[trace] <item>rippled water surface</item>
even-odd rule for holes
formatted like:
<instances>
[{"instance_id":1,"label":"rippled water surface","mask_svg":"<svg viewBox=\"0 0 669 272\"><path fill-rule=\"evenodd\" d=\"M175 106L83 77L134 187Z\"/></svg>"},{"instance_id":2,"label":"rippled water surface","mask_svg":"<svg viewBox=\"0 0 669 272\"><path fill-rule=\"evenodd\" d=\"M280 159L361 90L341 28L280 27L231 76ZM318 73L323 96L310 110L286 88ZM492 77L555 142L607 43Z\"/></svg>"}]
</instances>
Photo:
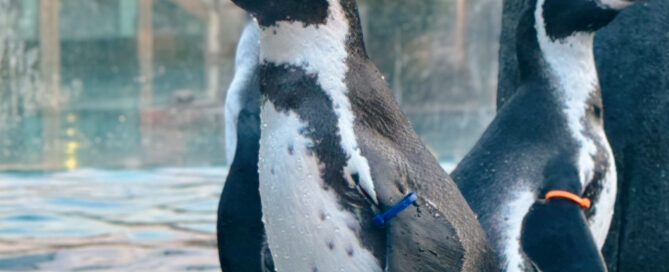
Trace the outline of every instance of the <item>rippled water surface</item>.
<instances>
[{"instance_id":1,"label":"rippled water surface","mask_svg":"<svg viewBox=\"0 0 669 272\"><path fill-rule=\"evenodd\" d=\"M216 248L215 229L217 203L227 170L223 168L175 168L169 169L112 171L85 169L68 172L40 174L12 173L0 173L0 271L219 271Z\"/></svg>"},{"instance_id":2,"label":"rippled water surface","mask_svg":"<svg viewBox=\"0 0 669 272\"><path fill-rule=\"evenodd\" d=\"M215 229L217 203L228 170L222 168L169 168L149 170L106 170L84 169L67 172L39 174L17 173L0 173L0 271L220 271L217 256ZM451 163L445 163L441 165L449 172L455 165Z\"/></svg>"}]
</instances>

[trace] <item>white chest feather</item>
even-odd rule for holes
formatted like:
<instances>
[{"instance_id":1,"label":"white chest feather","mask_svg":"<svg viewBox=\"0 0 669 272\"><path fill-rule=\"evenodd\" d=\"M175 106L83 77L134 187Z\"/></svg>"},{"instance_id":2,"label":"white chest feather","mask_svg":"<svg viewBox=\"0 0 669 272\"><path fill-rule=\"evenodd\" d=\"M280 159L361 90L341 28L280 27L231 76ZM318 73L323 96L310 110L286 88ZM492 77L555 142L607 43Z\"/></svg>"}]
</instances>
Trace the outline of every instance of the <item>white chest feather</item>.
<instances>
[{"instance_id":1,"label":"white chest feather","mask_svg":"<svg viewBox=\"0 0 669 272\"><path fill-rule=\"evenodd\" d=\"M355 117L351 109L351 105L347 96L348 90L345 79L348 68L346 61L348 54L346 50L346 44L349 28L348 22L339 2L331 0L328 17L324 25L310 25L306 26L300 22L279 22L275 25L262 29L260 37L261 43L261 58L264 62L268 62L277 65L290 65L302 68L308 74L317 75L317 82L332 101L337 120L337 125L341 139L341 146L347 156L347 164L344 170L345 177L350 184L354 183L350 176L356 173L359 177L359 186L371 197L374 202L378 203L368 161L361 153L354 132L354 123Z\"/></svg>"},{"instance_id":2,"label":"white chest feather","mask_svg":"<svg viewBox=\"0 0 669 272\"><path fill-rule=\"evenodd\" d=\"M536 200L536 195L529 190L520 187L515 195L510 196L510 200L507 205L500 207L503 210L499 213L504 217L504 224L503 229L507 230L503 235L503 239L502 248L495 249L501 251L505 259L505 271L523 271L524 267L524 261L525 257L522 253L520 238L522 229L523 219Z\"/></svg>"},{"instance_id":3,"label":"white chest feather","mask_svg":"<svg viewBox=\"0 0 669 272\"><path fill-rule=\"evenodd\" d=\"M318 170L323 166L309 148L314 145L311 140L301 135L299 131L306 126L294 112L285 113L277 112L271 102L265 102L261 110L262 129L259 164L261 201L268 241L277 271L381 271L381 267L371 252L362 246L357 233L361 227L353 215L339 206L337 196L333 189L327 190Z\"/></svg>"},{"instance_id":4,"label":"white chest feather","mask_svg":"<svg viewBox=\"0 0 669 272\"><path fill-rule=\"evenodd\" d=\"M603 178L603 187L598 199L597 202L593 203L593 208L596 212L589 220L588 222L591 232L598 247L601 250L608 234L614 211L617 192L617 176L616 167L612 151L603 130L601 130L594 136L604 143L605 152L608 154L608 161L609 167Z\"/></svg>"},{"instance_id":5,"label":"white chest feather","mask_svg":"<svg viewBox=\"0 0 669 272\"><path fill-rule=\"evenodd\" d=\"M553 40L547 35L543 18L543 1L538 1L535 16L539 44L555 81L554 86L559 88L564 107L564 113L573 138L580 144L577 161L580 171L580 177L581 183L584 188L588 181L592 179L595 163L593 159L597 151L596 145L592 139L584 135L585 129L584 124L588 99L598 86L598 78L595 66L592 47L594 35L590 33L575 33L568 37L558 40Z\"/></svg>"}]
</instances>

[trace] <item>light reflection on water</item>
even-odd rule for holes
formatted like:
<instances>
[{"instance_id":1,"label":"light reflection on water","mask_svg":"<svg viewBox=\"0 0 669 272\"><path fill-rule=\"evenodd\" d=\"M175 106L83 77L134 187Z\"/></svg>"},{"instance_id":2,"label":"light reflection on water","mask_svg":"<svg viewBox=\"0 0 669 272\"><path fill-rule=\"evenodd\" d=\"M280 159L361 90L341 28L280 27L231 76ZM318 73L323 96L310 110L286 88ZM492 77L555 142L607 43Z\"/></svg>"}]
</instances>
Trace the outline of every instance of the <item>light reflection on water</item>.
<instances>
[{"instance_id":1,"label":"light reflection on water","mask_svg":"<svg viewBox=\"0 0 669 272\"><path fill-rule=\"evenodd\" d=\"M219 271L215 234L216 211L221 189L227 172L226 168L172 168L148 170L107 170L83 169L67 172L41 174L37 173L0 173L0 271ZM449 172L454 168L454 163L443 163L442 167Z\"/></svg>"},{"instance_id":2,"label":"light reflection on water","mask_svg":"<svg viewBox=\"0 0 669 272\"><path fill-rule=\"evenodd\" d=\"M223 168L166 168L150 170L109 170L82 169L69 172L49 173L0 173L0 271L149 271L215 271L219 270L216 250L215 227L217 203L227 170Z\"/></svg>"}]
</instances>

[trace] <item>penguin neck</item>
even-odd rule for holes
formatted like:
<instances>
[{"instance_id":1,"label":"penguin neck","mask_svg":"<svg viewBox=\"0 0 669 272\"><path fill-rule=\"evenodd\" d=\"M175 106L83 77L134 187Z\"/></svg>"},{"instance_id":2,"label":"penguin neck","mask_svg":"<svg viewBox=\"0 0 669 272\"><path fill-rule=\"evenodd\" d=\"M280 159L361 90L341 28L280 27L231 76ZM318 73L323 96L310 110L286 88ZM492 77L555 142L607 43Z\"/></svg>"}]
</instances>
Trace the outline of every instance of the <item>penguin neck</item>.
<instances>
[{"instance_id":1,"label":"penguin neck","mask_svg":"<svg viewBox=\"0 0 669 272\"><path fill-rule=\"evenodd\" d=\"M543 71L548 77L552 90L555 90L567 107L579 106L587 106L592 97L600 97L599 81L594 59L593 47L594 39L594 32L581 31L572 33L571 35L558 39L553 38L548 35L543 15L542 1L540 1L534 12L536 33L539 49L541 53L541 59L545 62Z\"/></svg>"},{"instance_id":2,"label":"penguin neck","mask_svg":"<svg viewBox=\"0 0 669 272\"><path fill-rule=\"evenodd\" d=\"M274 103L269 96L286 101L302 101L308 96L314 99L325 99L320 95L321 91L326 99L324 103L331 109L320 109L324 111L329 110L335 116L340 146L346 156L346 165L343 172L346 179L352 184L359 183L360 187L369 195L374 203L378 203L375 192L368 161L361 153L354 130L354 121L356 116L352 109L347 81L349 70L349 63L352 58L367 59L355 0L329 0L328 14L324 24L308 24L298 21L279 21L272 25L260 28L261 63L265 68L272 67L283 69L284 73L264 73L261 85L261 92L264 98ZM321 127L313 129L323 131L331 130L330 124L324 122L314 121L312 125ZM286 88L287 81L299 81L297 86L303 93L296 92L296 88ZM352 181L351 175L359 175L359 182ZM315 105L317 101L306 101L303 103ZM313 81L315 86L305 87ZM302 115L301 119L309 119Z\"/></svg>"},{"instance_id":3,"label":"penguin neck","mask_svg":"<svg viewBox=\"0 0 669 272\"><path fill-rule=\"evenodd\" d=\"M347 70L346 63L349 57L366 57L355 3L350 1L329 0L328 14L323 24L309 24L299 21L279 21L272 25L261 28L260 34L261 54L262 63L271 63L278 66L284 65L302 68L309 74L313 74L322 77L333 77L342 80Z\"/></svg>"},{"instance_id":4,"label":"penguin neck","mask_svg":"<svg viewBox=\"0 0 669 272\"><path fill-rule=\"evenodd\" d=\"M580 179L583 189L592 178L594 165L593 157L597 152L597 142L602 141L603 137L602 107L600 86L593 54L594 30L579 30L558 38L547 33L546 28L547 24L544 19L543 0L539 0L532 14L526 14L532 21L525 20L525 25L519 26L520 33L525 35L518 48L518 53L522 77L525 83L538 84L536 89L549 92L548 97L556 102L561 110L558 115L564 116L565 124L580 147L576 158L580 171ZM533 38L528 37L530 33L534 34ZM524 33L522 27L526 28ZM531 30L527 31L530 26Z\"/></svg>"},{"instance_id":5,"label":"penguin neck","mask_svg":"<svg viewBox=\"0 0 669 272\"><path fill-rule=\"evenodd\" d=\"M592 96L599 97L599 83L593 53L593 45L595 32L610 23L622 9L628 6L633 2L626 0L535 0L531 2L532 8L526 11L518 27L518 54L522 78L535 81L539 80L542 84L551 86L550 90L558 92L566 103L581 101L583 105Z\"/></svg>"}]
</instances>

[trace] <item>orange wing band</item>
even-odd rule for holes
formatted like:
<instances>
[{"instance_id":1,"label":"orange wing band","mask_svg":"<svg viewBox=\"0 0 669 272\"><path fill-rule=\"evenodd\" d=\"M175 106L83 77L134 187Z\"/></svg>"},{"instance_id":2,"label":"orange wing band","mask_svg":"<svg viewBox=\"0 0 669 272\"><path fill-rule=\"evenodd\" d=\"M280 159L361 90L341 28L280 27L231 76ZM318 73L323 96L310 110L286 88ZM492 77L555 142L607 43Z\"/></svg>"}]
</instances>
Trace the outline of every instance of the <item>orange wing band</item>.
<instances>
[{"instance_id":1,"label":"orange wing band","mask_svg":"<svg viewBox=\"0 0 669 272\"><path fill-rule=\"evenodd\" d=\"M552 190L548 192L547 192L545 196L546 201L547 200L551 198L565 198L570 200L576 203L584 209L586 209L590 208L591 204L591 202L589 198L581 197L577 195L567 191L561 190Z\"/></svg>"}]
</instances>

